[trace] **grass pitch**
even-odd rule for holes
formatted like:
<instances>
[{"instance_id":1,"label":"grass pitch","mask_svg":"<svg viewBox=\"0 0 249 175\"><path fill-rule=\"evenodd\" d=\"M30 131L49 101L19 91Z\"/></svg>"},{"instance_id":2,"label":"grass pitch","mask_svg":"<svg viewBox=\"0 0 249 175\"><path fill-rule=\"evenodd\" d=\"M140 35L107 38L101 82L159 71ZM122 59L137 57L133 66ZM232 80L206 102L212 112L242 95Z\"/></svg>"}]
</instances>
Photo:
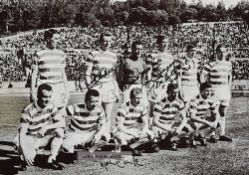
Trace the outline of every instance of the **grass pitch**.
<instances>
[{"instance_id":1,"label":"grass pitch","mask_svg":"<svg viewBox=\"0 0 249 175\"><path fill-rule=\"evenodd\" d=\"M17 156L13 154L13 150L7 143L13 140L17 130L16 124L18 125L22 109L29 103L28 97L0 96L0 123L9 124L14 124L14 125L0 125L0 174L27 174L31 175L66 174L88 174L113 175L117 174L122 175L131 175L154 174L159 175L163 174L170 175L194 174L198 175L202 174L211 175L221 175L225 174L236 175L245 175L249 174L249 126L248 112L249 98L247 97L239 97L231 99L230 107L228 111L227 122L227 134L235 140L231 143L221 142L214 144L208 143L208 146L204 147L190 148L180 148L179 151L175 152L168 150L162 150L158 153L149 154L145 154L141 157L137 157L138 161L142 166L136 166L133 164L128 164L123 168L118 167L115 165L110 165L105 168L101 166L100 161L92 161L80 159L78 163L74 165L63 164L67 167L62 171L54 171L38 167L28 167L28 171L24 172L18 171L15 167L17 164ZM72 96L70 103L79 102L83 96L79 95L77 96Z\"/></svg>"}]
</instances>

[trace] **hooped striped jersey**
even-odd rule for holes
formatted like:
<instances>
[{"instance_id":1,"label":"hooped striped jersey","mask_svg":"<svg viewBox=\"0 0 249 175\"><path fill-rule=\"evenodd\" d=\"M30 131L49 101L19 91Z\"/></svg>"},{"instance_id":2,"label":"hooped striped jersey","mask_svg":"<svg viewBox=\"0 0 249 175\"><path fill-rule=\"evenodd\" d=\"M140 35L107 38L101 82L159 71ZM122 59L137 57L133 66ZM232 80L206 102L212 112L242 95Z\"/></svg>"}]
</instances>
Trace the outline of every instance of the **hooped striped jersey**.
<instances>
[{"instance_id":1,"label":"hooped striped jersey","mask_svg":"<svg viewBox=\"0 0 249 175\"><path fill-rule=\"evenodd\" d=\"M155 117L159 116L159 122L163 124L168 123L174 121L174 120L176 116L179 112L180 111L184 109L184 102L181 100L177 98L175 100L171 101L168 100L167 97L164 97L160 102L156 103L153 109L153 116Z\"/></svg>"},{"instance_id":2,"label":"hooped striped jersey","mask_svg":"<svg viewBox=\"0 0 249 175\"><path fill-rule=\"evenodd\" d=\"M216 108L218 104L217 99L216 101L215 97L214 97L203 99L201 95L200 94L195 97L196 98L191 99L189 107L189 109L188 109L191 115L196 115L194 116L199 117L203 119L205 118L207 113L209 110L214 111Z\"/></svg>"},{"instance_id":3,"label":"hooped striped jersey","mask_svg":"<svg viewBox=\"0 0 249 175\"><path fill-rule=\"evenodd\" d=\"M123 125L128 128L135 128L139 126L143 118L148 116L148 109L143 104L139 104L136 106L134 106L129 102L122 104L119 108L117 113L117 117L116 122L120 122L119 121L120 118L124 118L124 122Z\"/></svg>"},{"instance_id":4,"label":"hooped striped jersey","mask_svg":"<svg viewBox=\"0 0 249 175\"><path fill-rule=\"evenodd\" d=\"M96 107L92 110L88 110L86 106L86 104L75 104L73 105L69 105L67 108L67 114L71 117L70 120L69 128L71 131L78 132L86 132L90 131L97 130L99 126L99 124L105 122L105 113L102 107L98 106Z\"/></svg>"},{"instance_id":5,"label":"hooped striped jersey","mask_svg":"<svg viewBox=\"0 0 249 175\"><path fill-rule=\"evenodd\" d=\"M156 81L154 80L160 81L160 79L163 79L164 81L164 76L168 73L167 70L168 66L174 61L173 56L166 52L159 52L155 54L152 54L151 65L152 69L151 76L152 81ZM161 77L163 78L160 78Z\"/></svg>"},{"instance_id":6,"label":"hooped striped jersey","mask_svg":"<svg viewBox=\"0 0 249 175\"><path fill-rule=\"evenodd\" d=\"M205 76L205 81L211 82L210 81L210 74L209 74L212 67L214 63L215 62L209 62L204 65L202 70L201 73L202 74Z\"/></svg>"},{"instance_id":7,"label":"hooped striped jersey","mask_svg":"<svg viewBox=\"0 0 249 175\"><path fill-rule=\"evenodd\" d=\"M27 134L30 135L36 135L43 127L48 125L54 122L64 120L64 118L58 113L58 109L53 104L49 104L44 108L40 108L36 103L32 103L25 108L23 109L20 121L21 124L26 124L30 125L28 127Z\"/></svg>"},{"instance_id":8,"label":"hooped striped jersey","mask_svg":"<svg viewBox=\"0 0 249 175\"><path fill-rule=\"evenodd\" d=\"M92 62L87 65L92 67L92 72L90 73L94 76L102 76L102 78L98 81L103 82L109 82L114 80L114 76L113 75L115 71L113 71L109 73L107 72L109 71L116 66L117 62L117 55L114 53L110 51L104 51L100 49L98 51L94 51L90 53L89 54L89 58L93 60L90 61Z\"/></svg>"},{"instance_id":9,"label":"hooped striped jersey","mask_svg":"<svg viewBox=\"0 0 249 175\"><path fill-rule=\"evenodd\" d=\"M198 72L198 60L194 58L190 59L187 60L187 58L184 62L184 64L182 68L181 79L181 86L190 87L196 87L198 84L197 74Z\"/></svg>"},{"instance_id":10,"label":"hooped striped jersey","mask_svg":"<svg viewBox=\"0 0 249 175\"><path fill-rule=\"evenodd\" d=\"M230 62L224 60L222 61L216 61L213 65L210 70L210 83L215 87L219 86L221 87L225 85L225 86L229 85L229 76L231 76L232 66Z\"/></svg>"},{"instance_id":11,"label":"hooped striped jersey","mask_svg":"<svg viewBox=\"0 0 249 175\"><path fill-rule=\"evenodd\" d=\"M41 83L39 84L46 83L57 83L62 82L64 81L63 77L65 73L66 61L66 56L64 52L60 50L56 49L50 50L51 49L47 49L39 51L38 51L36 56L37 56L36 60L33 61L35 61L35 65L32 66L38 66L38 81Z\"/></svg>"}]
</instances>

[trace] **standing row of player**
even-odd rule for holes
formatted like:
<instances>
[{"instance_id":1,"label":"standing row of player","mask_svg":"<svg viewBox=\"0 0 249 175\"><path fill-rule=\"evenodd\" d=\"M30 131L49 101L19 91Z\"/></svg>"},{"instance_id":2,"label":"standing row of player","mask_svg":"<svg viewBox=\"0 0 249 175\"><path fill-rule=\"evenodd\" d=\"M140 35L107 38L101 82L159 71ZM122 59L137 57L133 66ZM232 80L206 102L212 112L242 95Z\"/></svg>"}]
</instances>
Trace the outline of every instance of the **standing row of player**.
<instances>
[{"instance_id":1,"label":"standing row of player","mask_svg":"<svg viewBox=\"0 0 249 175\"><path fill-rule=\"evenodd\" d=\"M138 147L146 143L149 150L156 150L159 143L169 138L171 149L177 150L178 141L183 138L189 138L192 146L196 146L196 141L200 141L202 145L206 145L206 137L211 134L210 141L215 142L215 129L220 126L219 141L233 141L225 133L225 117L230 98L231 74L231 64L224 60L224 52L222 46L218 45L216 51L217 60L207 65L200 72L198 62L194 54L194 47L190 45L186 46L186 51L176 59L167 52L167 39L163 36L157 37L158 52L142 58L141 54L142 43L136 41L131 44L131 52L118 61L116 54L108 50L112 36L102 33L99 40L100 48L87 54L88 60L85 81L89 88L84 99L77 104L67 106L69 95L65 71L65 53L55 48L60 36L55 30L47 30L44 35L46 43L46 49L38 52L32 68L31 94L32 104L25 108L22 114L18 137L14 140L22 159L22 167L33 164L35 156L40 147L45 146L52 137L51 154L48 160L48 165L53 169L62 169L63 167L55 160L60 148L75 157L74 146L80 144L84 145L91 152L110 141L111 135L115 142L116 151L120 151L122 145L129 144L134 155L139 155ZM112 116L113 106L120 98L120 88L123 93L123 101L116 114ZM70 116L70 123L66 128L65 116ZM205 116L209 108L212 115ZM178 113L180 118L176 121Z\"/></svg>"}]
</instances>

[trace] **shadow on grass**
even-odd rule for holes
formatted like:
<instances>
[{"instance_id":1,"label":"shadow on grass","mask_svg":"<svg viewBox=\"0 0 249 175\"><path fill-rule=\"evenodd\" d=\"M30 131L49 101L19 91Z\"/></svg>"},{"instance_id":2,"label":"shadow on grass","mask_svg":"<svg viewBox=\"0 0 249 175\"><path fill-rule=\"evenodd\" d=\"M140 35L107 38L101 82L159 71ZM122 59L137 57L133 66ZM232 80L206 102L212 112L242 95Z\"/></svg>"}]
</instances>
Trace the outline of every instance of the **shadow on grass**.
<instances>
[{"instance_id":1,"label":"shadow on grass","mask_svg":"<svg viewBox=\"0 0 249 175\"><path fill-rule=\"evenodd\" d=\"M0 145L11 146L13 146L13 142L5 141L0 141Z\"/></svg>"},{"instance_id":2,"label":"shadow on grass","mask_svg":"<svg viewBox=\"0 0 249 175\"><path fill-rule=\"evenodd\" d=\"M21 171L20 166L20 159L17 152L15 152L12 146L13 146L13 143L11 142L4 141L0 141L0 146L2 146L6 147L6 149L0 148L0 174L3 175L11 175L18 174L19 171ZM46 168L48 156L42 155L37 155L35 159L35 166L42 168Z\"/></svg>"},{"instance_id":3,"label":"shadow on grass","mask_svg":"<svg viewBox=\"0 0 249 175\"><path fill-rule=\"evenodd\" d=\"M10 175L17 174L19 170L20 170L18 166L19 166L19 158L17 154L13 151L5 150L0 149L0 174L5 175Z\"/></svg>"}]
</instances>

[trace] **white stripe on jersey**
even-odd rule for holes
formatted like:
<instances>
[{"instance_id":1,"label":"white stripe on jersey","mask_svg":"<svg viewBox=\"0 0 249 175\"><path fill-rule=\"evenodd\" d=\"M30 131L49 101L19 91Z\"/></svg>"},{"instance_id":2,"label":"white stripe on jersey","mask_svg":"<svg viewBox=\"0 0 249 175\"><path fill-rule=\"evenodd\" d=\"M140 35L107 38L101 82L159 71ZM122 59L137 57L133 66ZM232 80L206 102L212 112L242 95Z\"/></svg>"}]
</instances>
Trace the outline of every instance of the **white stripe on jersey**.
<instances>
[{"instance_id":1,"label":"white stripe on jersey","mask_svg":"<svg viewBox=\"0 0 249 175\"><path fill-rule=\"evenodd\" d=\"M175 117L178 112L184 109L184 103L179 99L177 99L171 102L167 100L167 97L166 97L158 103L155 104L153 111L153 116L160 116L159 118L159 122L163 124L170 122L168 121L173 121Z\"/></svg>"},{"instance_id":2,"label":"white stripe on jersey","mask_svg":"<svg viewBox=\"0 0 249 175\"><path fill-rule=\"evenodd\" d=\"M97 130L99 122L102 120L104 120L105 116L104 110L100 107L96 107L94 110L90 111L87 109L85 104L74 104L76 105L71 105L67 107L67 112L71 117L69 127L70 130L77 132L88 131Z\"/></svg>"},{"instance_id":3,"label":"white stripe on jersey","mask_svg":"<svg viewBox=\"0 0 249 175\"><path fill-rule=\"evenodd\" d=\"M201 118L205 118L205 115L209 109L213 111L215 108L217 104L217 101L212 98L203 99L200 94L195 97L196 98L191 99L189 109L190 113L194 114L196 116Z\"/></svg>"},{"instance_id":4,"label":"white stripe on jersey","mask_svg":"<svg viewBox=\"0 0 249 175\"><path fill-rule=\"evenodd\" d=\"M221 86L228 85L228 82L229 76L231 72L231 63L227 61L216 61L210 70L210 83L213 85L217 86Z\"/></svg>"},{"instance_id":5,"label":"white stripe on jersey","mask_svg":"<svg viewBox=\"0 0 249 175\"><path fill-rule=\"evenodd\" d=\"M193 86L197 86L198 84L197 78L198 66L198 61L194 59L190 60L192 61L185 61L185 63L188 68L189 69L183 69L182 71L181 82L181 86L188 86L192 87Z\"/></svg>"},{"instance_id":6,"label":"white stripe on jersey","mask_svg":"<svg viewBox=\"0 0 249 175\"><path fill-rule=\"evenodd\" d=\"M104 51L98 50L100 51L94 51L91 53L93 56L93 58L96 62L97 60L97 65L99 69L100 70L105 69L107 71L109 70L116 65L117 61L117 57L116 54L109 51ZM113 81L113 72L100 79L101 82L104 82ZM93 69L92 71L94 71Z\"/></svg>"},{"instance_id":7,"label":"white stripe on jersey","mask_svg":"<svg viewBox=\"0 0 249 175\"><path fill-rule=\"evenodd\" d=\"M64 81L63 79L63 75L65 72L65 65L66 67L65 57L66 57L63 51L56 49L52 50L47 49L37 52L38 60L37 59L37 64L39 72L39 81L42 83L58 83Z\"/></svg>"},{"instance_id":8,"label":"white stripe on jersey","mask_svg":"<svg viewBox=\"0 0 249 175\"><path fill-rule=\"evenodd\" d=\"M152 54L153 60L151 60L152 68L152 80L156 80L158 79L158 75L157 73L159 73L163 72L163 75L164 75L168 72L164 71L164 73L163 70L167 68L174 60L173 61L173 56L166 52L160 52L156 54ZM159 76L163 76L161 75L159 75ZM160 81L159 79L158 81Z\"/></svg>"},{"instance_id":9,"label":"white stripe on jersey","mask_svg":"<svg viewBox=\"0 0 249 175\"><path fill-rule=\"evenodd\" d=\"M138 119L140 119L148 114L147 108L144 105L140 104L137 106L136 107L132 105L128 102L120 106L118 110L117 115L118 118L123 117L125 119L123 125L129 128L136 128L138 124L139 124Z\"/></svg>"},{"instance_id":10,"label":"white stripe on jersey","mask_svg":"<svg viewBox=\"0 0 249 175\"><path fill-rule=\"evenodd\" d=\"M47 105L45 108L41 108L36 104L30 104L22 111L22 115L21 118L20 123L25 123L29 124L28 128L27 133L28 134L36 135L41 128L42 130L42 128L50 123L53 123L54 120L60 120L62 119L60 115L56 115L58 114L58 111L56 107L52 104ZM57 118L54 117L57 116Z\"/></svg>"}]
</instances>

